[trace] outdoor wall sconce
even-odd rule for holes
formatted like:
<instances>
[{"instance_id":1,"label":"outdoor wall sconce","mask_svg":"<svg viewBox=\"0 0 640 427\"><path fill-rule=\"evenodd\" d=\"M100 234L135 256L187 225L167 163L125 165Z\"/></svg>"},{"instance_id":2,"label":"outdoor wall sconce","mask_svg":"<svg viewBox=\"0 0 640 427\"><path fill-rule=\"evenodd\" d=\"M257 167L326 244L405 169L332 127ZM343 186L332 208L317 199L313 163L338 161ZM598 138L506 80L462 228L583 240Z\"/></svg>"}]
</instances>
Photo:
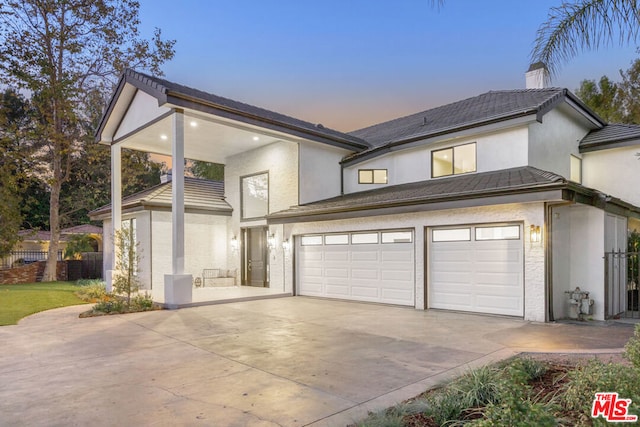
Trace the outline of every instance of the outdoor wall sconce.
<instances>
[{"instance_id":1,"label":"outdoor wall sconce","mask_svg":"<svg viewBox=\"0 0 640 427\"><path fill-rule=\"evenodd\" d=\"M533 243L537 243L541 241L541 227L532 224L530 227L530 241Z\"/></svg>"},{"instance_id":2,"label":"outdoor wall sconce","mask_svg":"<svg viewBox=\"0 0 640 427\"><path fill-rule=\"evenodd\" d=\"M236 236L233 236L231 240L231 248L233 251L237 251L238 247L238 241Z\"/></svg>"},{"instance_id":3,"label":"outdoor wall sconce","mask_svg":"<svg viewBox=\"0 0 640 427\"><path fill-rule=\"evenodd\" d=\"M269 249L271 250L275 249L276 243L276 239L274 234L269 234L267 240Z\"/></svg>"},{"instance_id":4,"label":"outdoor wall sconce","mask_svg":"<svg viewBox=\"0 0 640 427\"><path fill-rule=\"evenodd\" d=\"M283 250L288 252L290 248L290 243L289 239L285 239L282 243Z\"/></svg>"}]
</instances>

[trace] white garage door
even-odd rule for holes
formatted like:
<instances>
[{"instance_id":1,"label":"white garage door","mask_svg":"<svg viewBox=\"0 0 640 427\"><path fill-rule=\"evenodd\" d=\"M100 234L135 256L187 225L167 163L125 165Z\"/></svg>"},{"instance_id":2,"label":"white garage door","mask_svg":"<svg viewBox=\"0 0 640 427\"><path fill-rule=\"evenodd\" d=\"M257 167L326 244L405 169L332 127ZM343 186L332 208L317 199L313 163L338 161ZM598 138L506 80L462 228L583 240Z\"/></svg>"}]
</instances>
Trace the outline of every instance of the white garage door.
<instances>
[{"instance_id":1,"label":"white garage door","mask_svg":"<svg viewBox=\"0 0 640 427\"><path fill-rule=\"evenodd\" d=\"M429 267L429 307L434 308L518 316L523 316L523 304L524 290L522 225L517 224L484 225L449 228L435 228L430 230Z\"/></svg>"},{"instance_id":2,"label":"white garage door","mask_svg":"<svg viewBox=\"0 0 640 427\"><path fill-rule=\"evenodd\" d=\"M323 234L301 236L297 239L297 291L299 295L314 296L414 306L414 245L413 231L407 230Z\"/></svg>"}]
</instances>

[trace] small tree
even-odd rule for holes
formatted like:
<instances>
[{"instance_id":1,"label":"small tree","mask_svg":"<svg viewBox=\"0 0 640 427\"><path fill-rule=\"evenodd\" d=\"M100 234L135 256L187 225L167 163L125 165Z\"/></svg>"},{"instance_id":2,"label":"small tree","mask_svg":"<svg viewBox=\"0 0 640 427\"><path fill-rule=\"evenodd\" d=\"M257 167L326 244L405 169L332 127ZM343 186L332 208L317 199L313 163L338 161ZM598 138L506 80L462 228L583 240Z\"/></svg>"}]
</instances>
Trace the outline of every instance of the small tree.
<instances>
[{"instance_id":1,"label":"small tree","mask_svg":"<svg viewBox=\"0 0 640 427\"><path fill-rule=\"evenodd\" d=\"M116 294L126 296L126 307L130 307L132 293L136 293L140 287L140 282L137 273L139 273L139 265L140 257L139 242L136 241L134 232L132 227L123 227L115 233L116 258L115 271L112 283L113 289Z\"/></svg>"}]
</instances>

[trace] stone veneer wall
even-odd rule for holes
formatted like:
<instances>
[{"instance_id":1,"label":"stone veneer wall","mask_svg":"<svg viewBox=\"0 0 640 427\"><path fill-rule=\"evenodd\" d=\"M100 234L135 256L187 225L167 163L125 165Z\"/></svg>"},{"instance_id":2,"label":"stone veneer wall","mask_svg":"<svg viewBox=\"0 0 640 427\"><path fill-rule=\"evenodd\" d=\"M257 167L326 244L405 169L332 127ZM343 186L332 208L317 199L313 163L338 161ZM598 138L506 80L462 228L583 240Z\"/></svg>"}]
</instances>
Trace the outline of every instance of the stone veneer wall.
<instances>
[{"instance_id":1,"label":"stone veneer wall","mask_svg":"<svg viewBox=\"0 0 640 427\"><path fill-rule=\"evenodd\" d=\"M31 283L37 282L43 275L46 263L45 261L39 261L23 266L0 271L0 285L8 284ZM64 261L57 261L57 281L67 281L67 263Z\"/></svg>"}]
</instances>

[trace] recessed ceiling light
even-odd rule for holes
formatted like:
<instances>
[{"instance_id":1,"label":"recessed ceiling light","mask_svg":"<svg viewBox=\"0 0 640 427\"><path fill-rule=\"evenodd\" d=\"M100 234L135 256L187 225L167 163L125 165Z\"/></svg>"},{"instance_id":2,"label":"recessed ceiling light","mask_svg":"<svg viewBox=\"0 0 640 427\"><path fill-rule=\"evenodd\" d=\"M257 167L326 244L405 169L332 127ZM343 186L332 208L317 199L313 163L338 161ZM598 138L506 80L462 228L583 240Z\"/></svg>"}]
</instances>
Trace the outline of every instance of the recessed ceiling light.
<instances>
[{"instance_id":1,"label":"recessed ceiling light","mask_svg":"<svg viewBox=\"0 0 640 427\"><path fill-rule=\"evenodd\" d=\"M197 127L198 125L199 124L195 121L191 121L190 124L191 127Z\"/></svg>"},{"instance_id":2,"label":"recessed ceiling light","mask_svg":"<svg viewBox=\"0 0 640 427\"><path fill-rule=\"evenodd\" d=\"M166 140L168 139L167 135L163 134L161 134L160 137L162 140Z\"/></svg>"},{"instance_id":3,"label":"recessed ceiling light","mask_svg":"<svg viewBox=\"0 0 640 427\"><path fill-rule=\"evenodd\" d=\"M254 141L258 141L259 139L259 137L258 136L254 136L253 139Z\"/></svg>"}]
</instances>

